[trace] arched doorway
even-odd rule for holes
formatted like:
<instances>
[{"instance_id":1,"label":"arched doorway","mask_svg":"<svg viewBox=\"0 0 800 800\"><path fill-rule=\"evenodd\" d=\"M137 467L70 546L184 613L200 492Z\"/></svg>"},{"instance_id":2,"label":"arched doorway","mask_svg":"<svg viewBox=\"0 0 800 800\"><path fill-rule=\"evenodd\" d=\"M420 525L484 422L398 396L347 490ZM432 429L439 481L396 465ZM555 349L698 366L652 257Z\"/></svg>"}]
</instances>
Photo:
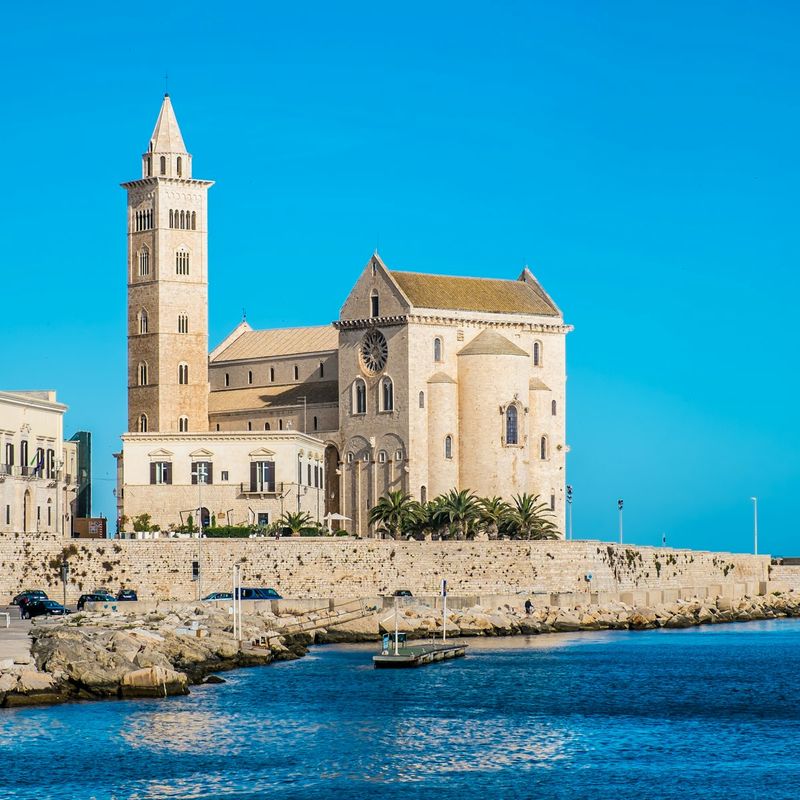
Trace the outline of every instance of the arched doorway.
<instances>
[{"instance_id":1,"label":"arched doorway","mask_svg":"<svg viewBox=\"0 0 800 800\"><path fill-rule=\"evenodd\" d=\"M32 498L30 490L26 490L25 492L23 504L23 532L28 532L32 523Z\"/></svg>"},{"instance_id":2,"label":"arched doorway","mask_svg":"<svg viewBox=\"0 0 800 800\"><path fill-rule=\"evenodd\" d=\"M325 481L325 498L324 511L325 515L330 514L338 514L342 513L340 509L340 497L339 452L338 448L332 444L328 444L325 449L324 459Z\"/></svg>"},{"instance_id":3,"label":"arched doorway","mask_svg":"<svg viewBox=\"0 0 800 800\"><path fill-rule=\"evenodd\" d=\"M204 530L210 527L210 523L211 521L209 509L206 507L202 507L200 510L201 522L202 520L202 526Z\"/></svg>"}]
</instances>

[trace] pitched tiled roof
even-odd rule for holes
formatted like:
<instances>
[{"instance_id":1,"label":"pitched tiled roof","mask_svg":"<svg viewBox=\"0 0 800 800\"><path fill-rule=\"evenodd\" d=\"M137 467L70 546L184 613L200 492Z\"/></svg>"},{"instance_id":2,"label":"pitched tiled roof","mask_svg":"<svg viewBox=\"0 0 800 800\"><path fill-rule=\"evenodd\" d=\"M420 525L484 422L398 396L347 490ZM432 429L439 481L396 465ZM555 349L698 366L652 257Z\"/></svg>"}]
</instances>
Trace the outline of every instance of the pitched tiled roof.
<instances>
[{"instance_id":1,"label":"pitched tiled roof","mask_svg":"<svg viewBox=\"0 0 800 800\"><path fill-rule=\"evenodd\" d=\"M441 371L435 373L428 379L427 383L431 384L436 383L444 383L455 384L456 382L452 377Z\"/></svg>"},{"instance_id":2,"label":"pitched tiled roof","mask_svg":"<svg viewBox=\"0 0 800 800\"><path fill-rule=\"evenodd\" d=\"M320 381L288 386L250 387L239 389L217 390L209 393L209 412L213 413L273 409L277 407L302 405L302 397L305 396L308 405L338 402L338 381Z\"/></svg>"},{"instance_id":3,"label":"pitched tiled roof","mask_svg":"<svg viewBox=\"0 0 800 800\"><path fill-rule=\"evenodd\" d=\"M338 349L338 333L332 325L319 326L245 331L226 348L212 359L212 363L273 357L334 350Z\"/></svg>"},{"instance_id":4,"label":"pitched tiled roof","mask_svg":"<svg viewBox=\"0 0 800 800\"><path fill-rule=\"evenodd\" d=\"M557 316L558 311L541 290L526 281L446 276L410 272L390 271L392 276L413 306L421 308L460 310L499 313L512 313Z\"/></svg>"},{"instance_id":5,"label":"pitched tiled roof","mask_svg":"<svg viewBox=\"0 0 800 800\"><path fill-rule=\"evenodd\" d=\"M458 356L473 355L501 355L528 356L527 352L497 332L490 330L485 330L480 333L458 352Z\"/></svg>"}]
</instances>

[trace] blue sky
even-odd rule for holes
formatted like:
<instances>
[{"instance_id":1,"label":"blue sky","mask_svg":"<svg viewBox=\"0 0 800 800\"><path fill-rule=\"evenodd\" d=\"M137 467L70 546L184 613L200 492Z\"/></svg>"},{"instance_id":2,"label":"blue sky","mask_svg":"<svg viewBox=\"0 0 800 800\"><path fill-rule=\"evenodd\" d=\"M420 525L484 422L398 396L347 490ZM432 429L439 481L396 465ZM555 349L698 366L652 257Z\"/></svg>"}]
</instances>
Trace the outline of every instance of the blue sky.
<instances>
[{"instance_id":1,"label":"blue sky","mask_svg":"<svg viewBox=\"0 0 800 800\"><path fill-rule=\"evenodd\" d=\"M760 496L760 540L765 551L800 554L795 498L800 476L797 407L798 186L800 133L798 8L792 3L404 3L395 10L378 3L215 5L197 2L143 7L52 3L5 8L3 147L5 191L0 194L4 311L0 353L2 388L54 388L70 407L65 429L94 431L95 511L114 517L114 452L126 423L125 350L125 192L117 184L135 177L159 108L165 75L197 177L215 180L210 199L210 337L213 346L240 320L243 307L256 328L331 321L376 243L390 267L466 275L512 277L528 262L576 328L568 340L568 478L575 488L575 535L599 539L616 535L616 498L626 499L626 539L654 545L665 531L669 545L747 551L752 545L751 494Z\"/></svg>"}]
</instances>

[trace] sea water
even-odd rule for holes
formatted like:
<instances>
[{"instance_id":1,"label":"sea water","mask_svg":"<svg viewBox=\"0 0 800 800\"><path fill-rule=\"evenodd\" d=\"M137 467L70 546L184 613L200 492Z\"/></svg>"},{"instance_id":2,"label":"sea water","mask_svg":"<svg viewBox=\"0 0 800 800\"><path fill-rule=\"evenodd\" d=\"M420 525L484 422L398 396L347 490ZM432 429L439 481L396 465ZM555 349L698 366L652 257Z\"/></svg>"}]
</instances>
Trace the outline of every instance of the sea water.
<instances>
[{"instance_id":1,"label":"sea water","mask_svg":"<svg viewBox=\"0 0 800 800\"><path fill-rule=\"evenodd\" d=\"M373 670L370 660L374 645L316 647L302 660L225 673L226 684L194 687L190 696L160 700L86 702L47 708L0 710L0 797L36 800L182 798L460 798L527 798L605 800L715 800L792 799L800 797L800 621L778 621L669 631L611 632L472 640L466 658L408 670Z\"/></svg>"}]
</instances>

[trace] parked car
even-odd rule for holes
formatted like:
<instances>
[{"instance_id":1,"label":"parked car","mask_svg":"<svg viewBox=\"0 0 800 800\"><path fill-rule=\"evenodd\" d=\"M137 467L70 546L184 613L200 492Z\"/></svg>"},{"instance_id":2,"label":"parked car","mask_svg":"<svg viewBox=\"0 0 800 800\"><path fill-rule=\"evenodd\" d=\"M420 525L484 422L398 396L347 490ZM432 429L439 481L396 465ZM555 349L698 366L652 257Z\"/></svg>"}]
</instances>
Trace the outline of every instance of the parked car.
<instances>
[{"instance_id":1,"label":"parked car","mask_svg":"<svg viewBox=\"0 0 800 800\"><path fill-rule=\"evenodd\" d=\"M117 593L116 600L121 601L137 601L138 597L136 591L132 589L119 589L121 590Z\"/></svg>"},{"instance_id":2,"label":"parked car","mask_svg":"<svg viewBox=\"0 0 800 800\"><path fill-rule=\"evenodd\" d=\"M87 602L117 602L116 598L111 594L98 592L87 593L80 596L76 606L78 611L83 610Z\"/></svg>"},{"instance_id":3,"label":"parked car","mask_svg":"<svg viewBox=\"0 0 800 800\"><path fill-rule=\"evenodd\" d=\"M232 593L228 592L213 592L208 595L201 600L207 602L222 600L232 600Z\"/></svg>"},{"instance_id":4,"label":"parked car","mask_svg":"<svg viewBox=\"0 0 800 800\"><path fill-rule=\"evenodd\" d=\"M406 589L399 589L394 591L393 596L398 597L411 597L413 596L411 591Z\"/></svg>"},{"instance_id":5,"label":"parked car","mask_svg":"<svg viewBox=\"0 0 800 800\"><path fill-rule=\"evenodd\" d=\"M11 602L11 605L18 605L29 602L31 600L45 600L49 598L43 590L26 590L15 596Z\"/></svg>"},{"instance_id":6,"label":"parked car","mask_svg":"<svg viewBox=\"0 0 800 800\"><path fill-rule=\"evenodd\" d=\"M32 600L25 605L22 612L23 618L28 619L40 616L66 615L72 612L56 601L48 599L42 600Z\"/></svg>"},{"instance_id":7,"label":"parked car","mask_svg":"<svg viewBox=\"0 0 800 800\"><path fill-rule=\"evenodd\" d=\"M284 598L273 588L260 588L243 587L239 590L242 593L236 596L244 600L279 600Z\"/></svg>"}]
</instances>

